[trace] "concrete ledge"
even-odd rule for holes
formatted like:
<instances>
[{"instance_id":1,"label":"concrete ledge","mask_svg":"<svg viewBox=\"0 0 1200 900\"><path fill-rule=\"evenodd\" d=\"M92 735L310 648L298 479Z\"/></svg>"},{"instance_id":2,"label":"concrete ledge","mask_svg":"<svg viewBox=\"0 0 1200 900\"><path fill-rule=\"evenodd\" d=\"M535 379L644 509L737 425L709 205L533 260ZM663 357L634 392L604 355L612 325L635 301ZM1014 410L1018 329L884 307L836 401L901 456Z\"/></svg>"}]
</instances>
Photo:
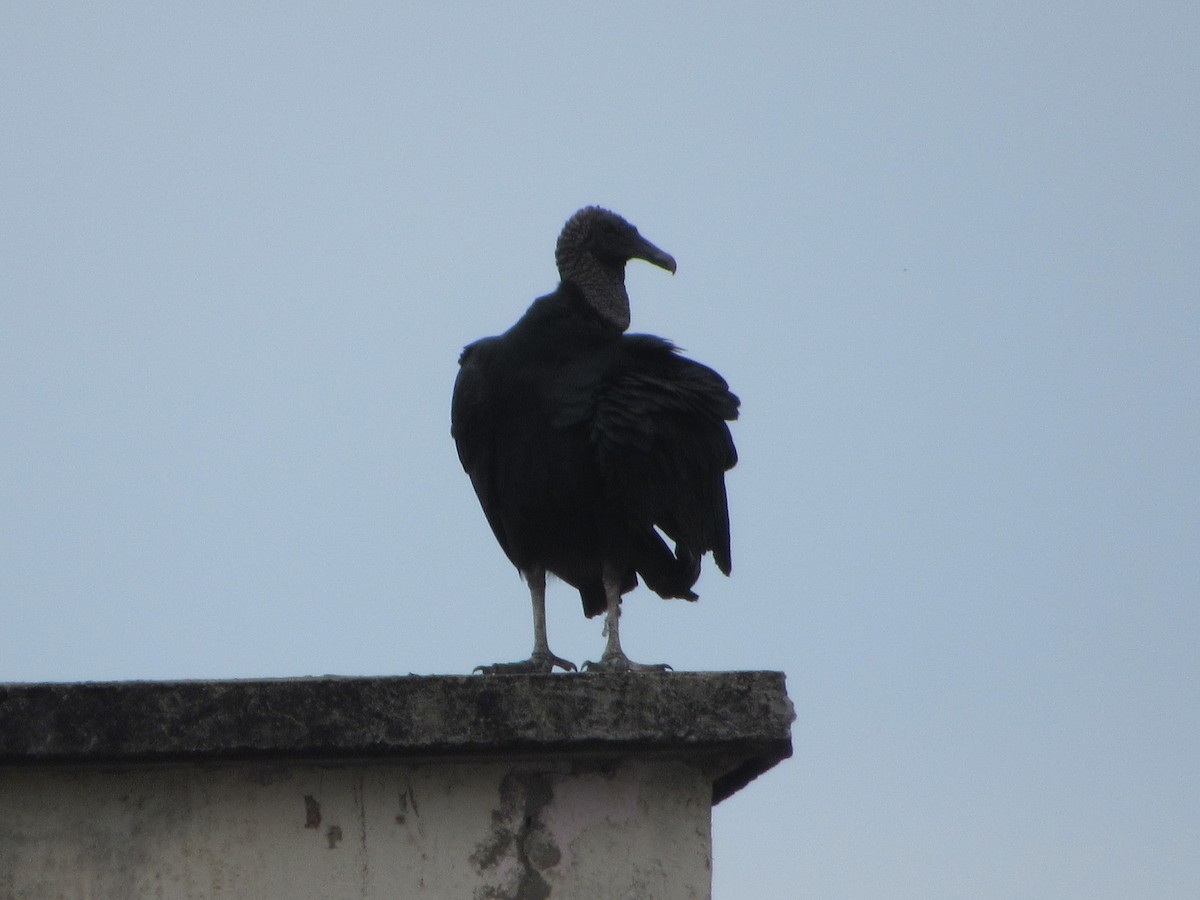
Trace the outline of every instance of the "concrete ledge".
<instances>
[{"instance_id":1,"label":"concrete ledge","mask_svg":"<svg viewBox=\"0 0 1200 900\"><path fill-rule=\"evenodd\" d=\"M173 900L296 900L472 897L511 900L587 897L593 900L705 900L711 894L711 806L790 754L791 707L780 672L611 675L472 676L0 685L0 897L101 897Z\"/></svg>"},{"instance_id":2,"label":"concrete ledge","mask_svg":"<svg viewBox=\"0 0 1200 900\"><path fill-rule=\"evenodd\" d=\"M703 766L711 776L715 804L791 754L790 725L794 718L782 672L734 672L613 675L477 676L413 676L407 677L0 685L0 765L63 763L129 763L277 758L315 760L381 758L397 761L531 757L673 757Z\"/></svg>"}]
</instances>

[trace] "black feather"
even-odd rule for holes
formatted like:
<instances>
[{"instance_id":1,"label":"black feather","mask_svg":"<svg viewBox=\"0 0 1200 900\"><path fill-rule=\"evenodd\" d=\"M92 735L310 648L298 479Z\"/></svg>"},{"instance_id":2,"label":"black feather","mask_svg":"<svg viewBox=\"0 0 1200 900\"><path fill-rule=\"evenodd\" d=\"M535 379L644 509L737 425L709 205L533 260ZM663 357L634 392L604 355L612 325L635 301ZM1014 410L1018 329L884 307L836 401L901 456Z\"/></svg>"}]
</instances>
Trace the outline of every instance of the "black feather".
<instances>
[{"instance_id":1,"label":"black feather","mask_svg":"<svg viewBox=\"0 0 1200 900\"><path fill-rule=\"evenodd\" d=\"M602 211L584 210L567 227L590 211L610 216L633 231L616 250L584 229L600 275L563 266L564 238L558 247L563 280L556 291L535 301L522 318L504 334L475 341L463 351L452 401L452 435L490 526L508 558L524 573L539 565L579 590L588 617L606 609L602 573L605 563L621 574L622 593L636 586L639 575L659 595L694 600L702 555L711 551L721 572L731 572L730 537L724 475L738 460L727 422L737 418L739 401L716 371L682 356L669 341L649 335L627 335L613 310L627 304L622 280L609 288L620 296L603 297L602 273L636 255L674 270L674 260L643 240L624 220ZM672 551L659 532L676 545Z\"/></svg>"}]
</instances>

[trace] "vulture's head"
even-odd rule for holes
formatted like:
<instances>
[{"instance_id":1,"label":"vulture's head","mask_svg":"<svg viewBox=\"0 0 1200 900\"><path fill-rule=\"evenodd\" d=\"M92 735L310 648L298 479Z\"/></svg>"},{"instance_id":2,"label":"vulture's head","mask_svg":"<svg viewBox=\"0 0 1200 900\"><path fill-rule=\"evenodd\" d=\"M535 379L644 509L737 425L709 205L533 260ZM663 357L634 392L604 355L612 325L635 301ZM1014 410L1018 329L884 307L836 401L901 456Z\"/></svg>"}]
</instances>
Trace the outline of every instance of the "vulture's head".
<instances>
[{"instance_id":1,"label":"vulture's head","mask_svg":"<svg viewBox=\"0 0 1200 900\"><path fill-rule=\"evenodd\" d=\"M557 242L555 257L561 279L580 288L591 305L610 321L623 330L629 326L629 302L624 286L625 264L632 259L641 259L674 273L677 269L674 258L641 236L636 227L620 216L608 210L594 206L581 209L566 222Z\"/></svg>"},{"instance_id":2,"label":"vulture's head","mask_svg":"<svg viewBox=\"0 0 1200 900\"><path fill-rule=\"evenodd\" d=\"M588 257L606 268L622 268L631 259L641 259L674 273L677 266L673 258L640 235L636 227L617 214L599 207L587 207L574 214L566 223L559 237L556 249L556 260L561 271L565 263L585 261L580 257Z\"/></svg>"}]
</instances>

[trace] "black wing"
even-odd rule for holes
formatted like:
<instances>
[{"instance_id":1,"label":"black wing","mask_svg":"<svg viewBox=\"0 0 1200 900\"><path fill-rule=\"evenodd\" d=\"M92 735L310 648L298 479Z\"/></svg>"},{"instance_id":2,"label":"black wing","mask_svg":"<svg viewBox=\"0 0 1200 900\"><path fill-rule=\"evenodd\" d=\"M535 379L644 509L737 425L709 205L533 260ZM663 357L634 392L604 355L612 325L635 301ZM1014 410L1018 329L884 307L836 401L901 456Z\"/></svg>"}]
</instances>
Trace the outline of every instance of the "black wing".
<instances>
[{"instance_id":1,"label":"black wing","mask_svg":"<svg viewBox=\"0 0 1200 900\"><path fill-rule=\"evenodd\" d=\"M679 565L694 568L691 584L699 572L699 557L710 550L718 567L727 575L731 570L729 520L723 473L738 460L727 422L737 418L739 401L718 372L680 355L667 340L636 334L618 342L617 356L595 395L590 424L590 439L610 498L621 505L629 517L631 526L644 528L640 541L662 544L652 530L655 526L676 542ZM654 588L654 574L639 564L648 585Z\"/></svg>"},{"instance_id":2,"label":"black wing","mask_svg":"<svg viewBox=\"0 0 1200 900\"><path fill-rule=\"evenodd\" d=\"M511 546L494 495L492 456L494 452L496 405L490 401L489 356L498 338L493 337L479 340L467 346L459 358L460 367L454 386L451 407L451 430L461 464L469 476L487 520L506 555L512 558Z\"/></svg>"}]
</instances>

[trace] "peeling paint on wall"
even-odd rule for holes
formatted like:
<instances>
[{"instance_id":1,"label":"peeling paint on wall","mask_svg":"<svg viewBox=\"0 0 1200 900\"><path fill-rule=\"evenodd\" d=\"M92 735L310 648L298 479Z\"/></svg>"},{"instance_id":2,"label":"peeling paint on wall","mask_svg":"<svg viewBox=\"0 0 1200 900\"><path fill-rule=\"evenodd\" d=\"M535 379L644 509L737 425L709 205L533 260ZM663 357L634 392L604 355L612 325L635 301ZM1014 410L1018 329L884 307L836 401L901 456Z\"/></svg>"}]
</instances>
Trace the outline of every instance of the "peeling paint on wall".
<instances>
[{"instance_id":1,"label":"peeling paint on wall","mask_svg":"<svg viewBox=\"0 0 1200 900\"><path fill-rule=\"evenodd\" d=\"M304 795L305 813L305 828L311 829L315 829L319 828L321 821L321 815L320 806L317 800L311 795Z\"/></svg>"},{"instance_id":2,"label":"peeling paint on wall","mask_svg":"<svg viewBox=\"0 0 1200 900\"><path fill-rule=\"evenodd\" d=\"M551 888L542 872L555 866L562 860L562 854L541 820L542 813L554 798L551 776L541 773L509 772L501 781L499 789L499 806L491 812L492 826L488 838L479 845L469 860L486 883L474 892L474 900L544 900L550 896Z\"/></svg>"},{"instance_id":3,"label":"peeling paint on wall","mask_svg":"<svg viewBox=\"0 0 1200 900\"><path fill-rule=\"evenodd\" d=\"M329 849L336 849L343 839L343 833L341 828L337 825L333 825L327 830L326 835Z\"/></svg>"}]
</instances>

